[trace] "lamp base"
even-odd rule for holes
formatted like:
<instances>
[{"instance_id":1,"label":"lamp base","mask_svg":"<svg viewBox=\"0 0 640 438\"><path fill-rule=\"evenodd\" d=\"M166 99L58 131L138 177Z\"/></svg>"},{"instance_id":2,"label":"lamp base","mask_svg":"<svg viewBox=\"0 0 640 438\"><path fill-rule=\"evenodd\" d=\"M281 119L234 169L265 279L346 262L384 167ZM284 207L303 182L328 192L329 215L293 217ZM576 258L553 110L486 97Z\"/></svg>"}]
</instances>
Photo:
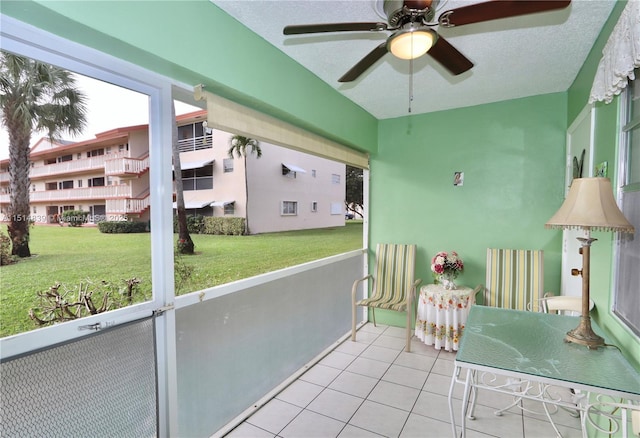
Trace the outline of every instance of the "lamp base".
<instances>
[{"instance_id":1,"label":"lamp base","mask_svg":"<svg viewBox=\"0 0 640 438\"><path fill-rule=\"evenodd\" d=\"M590 318L588 317L581 317L580 324L574 329L568 332L564 338L565 342L569 342L587 346L590 349L597 349L597 348L605 345L604 339L598 335L594 333L591 327Z\"/></svg>"}]
</instances>

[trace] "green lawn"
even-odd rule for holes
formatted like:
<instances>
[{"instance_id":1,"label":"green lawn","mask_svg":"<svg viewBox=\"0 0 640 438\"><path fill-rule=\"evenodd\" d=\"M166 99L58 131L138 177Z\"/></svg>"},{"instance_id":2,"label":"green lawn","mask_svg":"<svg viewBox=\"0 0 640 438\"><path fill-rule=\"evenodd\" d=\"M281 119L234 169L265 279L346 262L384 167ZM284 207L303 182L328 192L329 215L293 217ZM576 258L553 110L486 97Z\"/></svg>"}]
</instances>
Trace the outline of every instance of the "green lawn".
<instances>
[{"instance_id":1,"label":"green lawn","mask_svg":"<svg viewBox=\"0 0 640 438\"><path fill-rule=\"evenodd\" d=\"M36 294L47 290L57 282L69 288L76 287L81 283L107 281L124 285L124 280L134 277L142 280L139 289L142 295L151 298L151 271L150 234L103 234L93 227L64 227L36 226L31 229L30 247L33 256L11 265L0 267L0 338L36 328L28 316L29 309L38 305L39 301ZM197 255L178 257L176 273L191 273L187 275L176 275L176 289L178 294L186 293L337 254L362 247L362 221L349 221L345 227L262 234L253 236L227 236L193 235Z\"/></svg>"}]
</instances>

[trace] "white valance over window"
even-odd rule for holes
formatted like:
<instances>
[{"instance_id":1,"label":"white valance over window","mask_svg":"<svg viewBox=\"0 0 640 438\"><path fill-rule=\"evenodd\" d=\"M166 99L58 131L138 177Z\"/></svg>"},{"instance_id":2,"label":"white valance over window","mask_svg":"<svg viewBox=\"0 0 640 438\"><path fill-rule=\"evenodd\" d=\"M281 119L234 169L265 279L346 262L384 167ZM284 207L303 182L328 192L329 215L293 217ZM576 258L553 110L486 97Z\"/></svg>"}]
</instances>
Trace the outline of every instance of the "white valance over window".
<instances>
[{"instance_id":1,"label":"white valance over window","mask_svg":"<svg viewBox=\"0 0 640 438\"><path fill-rule=\"evenodd\" d=\"M223 98L214 94L204 91L202 85L197 85L194 90L195 100L207 100L207 126L235 134L246 136L314 155L348 164L352 166L368 169L368 155L345 146L268 115ZM301 168L298 172L305 172Z\"/></svg>"},{"instance_id":2,"label":"white valance over window","mask_svg":"<svg viewBox=\"0 0 640 438\"><path fill-rule=\"evenodd\" d=\"M640 66L640 0L629 0L610 36L603 50L603 56L599 64L589 99L589 103L600 101L608 103L626 87L629 79L634 80L634 69Z\"/></svg>"}]
</instances>

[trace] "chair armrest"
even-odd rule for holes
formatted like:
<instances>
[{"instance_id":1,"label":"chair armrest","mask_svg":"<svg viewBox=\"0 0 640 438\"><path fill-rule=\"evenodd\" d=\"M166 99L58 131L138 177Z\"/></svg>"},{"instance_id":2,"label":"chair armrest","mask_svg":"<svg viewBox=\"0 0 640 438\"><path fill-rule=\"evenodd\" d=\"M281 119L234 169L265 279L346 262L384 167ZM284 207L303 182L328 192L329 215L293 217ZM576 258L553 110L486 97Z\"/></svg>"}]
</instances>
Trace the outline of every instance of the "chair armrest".
<instances>
[{"instance_id":1,"label":"chair armrest","mask_svg":"<svg viewBox=\"0 0 640 438\"><path fill-rule=\"evenodd\" d=\"M479 283L474 289L470 296L469 302L469 306L476 304L477 300L476 296L480 293L484 293L485 289L484 285L480 284Z\"/></svg>"},{"instance_id":2,"label":"chair armrest","mask_svg":"<svg viewBox=\"0 0 640 438\"><path fill-rule=\"evenodd\" d=\"M357 290L359 283L363 282L366 280L374 278L371 274L357 280L353 283L351 295L352 297L352 302L355 302Z\"/></svg>"},{"instance_id":3,"label":"chair armrest","mask_svg":"<svg viewBox=\"0 0 640 438\"><path fill-rule=\"evenodd\" d=\"M407 309L409 309L413 301L416 294L417 287L421 284L422 280L423 279L416 279L411 285L409 292L406 295L406 301Z\"/></svg>"}]
</instances>

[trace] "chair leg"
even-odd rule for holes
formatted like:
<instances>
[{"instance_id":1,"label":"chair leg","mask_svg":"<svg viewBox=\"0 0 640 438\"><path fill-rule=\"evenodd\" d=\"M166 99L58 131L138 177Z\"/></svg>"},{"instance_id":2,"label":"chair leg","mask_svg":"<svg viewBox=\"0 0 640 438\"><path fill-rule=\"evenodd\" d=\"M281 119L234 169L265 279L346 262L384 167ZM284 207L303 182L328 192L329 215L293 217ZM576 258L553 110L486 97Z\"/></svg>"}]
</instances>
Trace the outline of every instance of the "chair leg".
<instances>
[{"instance_id":1,"label":"chair leg","mask_svg":"<svg viewBox=\"0 0 640 438\"><path fill-rule=\"evenodd\" d=\"M407 311L406 332L406 352L411 352L411 341L412 333L411 335L412 319L412 309L408 305Z\"/></svg>"},{"instance_id":2,"label":"chair leg","mask_svg":"<svg viewBox=\"0 0 640 438\"><path fill-rule=\"evenodd\" d=\"M357 307L355 303L356 302L352 302L352 328L351 339L354 343L356 340L356 327L357 311Z\"/></svg>"},{"instance_id":3,"label":"chair leg","mask_svg":"<svg viewBox=\"0 0 640 438\"><path fill-rule=\"evenodd\" d=\"M372 317L374 325L374 327L377 327L376 323L375 314L375 309L374 307L370 307L372 313Z\"/></svg>"}]
</instances>

